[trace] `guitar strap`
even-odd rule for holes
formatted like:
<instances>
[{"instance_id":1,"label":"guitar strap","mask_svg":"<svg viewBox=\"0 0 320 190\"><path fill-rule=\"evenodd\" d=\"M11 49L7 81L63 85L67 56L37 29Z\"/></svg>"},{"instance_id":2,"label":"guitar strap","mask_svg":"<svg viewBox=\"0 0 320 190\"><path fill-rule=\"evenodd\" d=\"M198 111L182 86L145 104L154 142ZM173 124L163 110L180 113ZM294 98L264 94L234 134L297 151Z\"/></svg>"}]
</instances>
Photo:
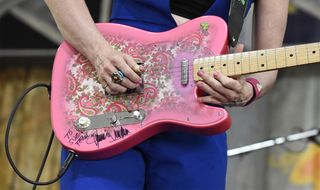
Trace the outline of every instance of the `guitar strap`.
<instances>
[{"instance_id":1,"label":"guitar strap","mask_svg":"<svg viewBox=\"0 0 320 190\"><path fill-rule=\"evenodd\" d=\"M231 3L228 21L228 31L229 29L228 36L229 46L235 47L238 41L239 37L243 24L246 13L246 9L248 2L248 0L231 0Z\"/></svg>"}]
</instances>

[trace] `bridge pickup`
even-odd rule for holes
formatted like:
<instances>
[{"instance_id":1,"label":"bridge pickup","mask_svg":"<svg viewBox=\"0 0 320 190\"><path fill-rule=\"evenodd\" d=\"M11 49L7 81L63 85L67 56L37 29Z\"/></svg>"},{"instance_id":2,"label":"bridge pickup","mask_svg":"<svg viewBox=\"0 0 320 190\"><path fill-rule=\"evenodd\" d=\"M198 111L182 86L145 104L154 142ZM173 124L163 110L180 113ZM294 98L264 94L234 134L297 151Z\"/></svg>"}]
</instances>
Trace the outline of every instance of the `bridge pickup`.
<instances>
[{"instance_id":1,"label":"bridge pickup","mask_svg":"<svg viewBox=\"0 0 320 190\"><path fill-rule=\"evenodd\" d=\"M188 84L189 80L189 61L185 59L181 61L181 85L185 85L184 86Z\"/></svg>"},{"instance_id":2,"label":"bridge pickup","mask_svg":"<svg viewBox=\"0 0 320 190\"><path fill-rule=\"evenodd\" d=\"M143 122L146 116L146 111L144 110L132 110L134 111L116 112L111 112L104 114L92 116L86 116L80 117L75 121L74 126L79 130L84 131L98 129L109 127L114 127L128 125L137 124Z\"/></svg>"}]
</instances>

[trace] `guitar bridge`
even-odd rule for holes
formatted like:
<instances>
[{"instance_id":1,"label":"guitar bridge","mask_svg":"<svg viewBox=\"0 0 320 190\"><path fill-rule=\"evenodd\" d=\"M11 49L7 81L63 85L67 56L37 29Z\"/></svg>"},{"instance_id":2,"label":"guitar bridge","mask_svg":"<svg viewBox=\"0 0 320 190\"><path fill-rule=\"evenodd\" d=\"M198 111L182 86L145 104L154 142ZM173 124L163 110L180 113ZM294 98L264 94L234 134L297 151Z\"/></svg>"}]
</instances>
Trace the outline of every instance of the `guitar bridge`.
<instances>
[{"instance_id":1,"label":"guitar bridge","mask_svg":"<svg viewBox=\"0 0 320 190\"><path fill-rule=\"evenodd\" d=\"M98 129L109 127L114 127L128 125L136 124L140 123L144 120L146 116L146 112L143 110L133 110L135 111L115 112L111 112L104 114L92 116L85 117L85 116L78 118L74 124L76 128L77 129L83 131Z\"/></svg>"}]
</instances>

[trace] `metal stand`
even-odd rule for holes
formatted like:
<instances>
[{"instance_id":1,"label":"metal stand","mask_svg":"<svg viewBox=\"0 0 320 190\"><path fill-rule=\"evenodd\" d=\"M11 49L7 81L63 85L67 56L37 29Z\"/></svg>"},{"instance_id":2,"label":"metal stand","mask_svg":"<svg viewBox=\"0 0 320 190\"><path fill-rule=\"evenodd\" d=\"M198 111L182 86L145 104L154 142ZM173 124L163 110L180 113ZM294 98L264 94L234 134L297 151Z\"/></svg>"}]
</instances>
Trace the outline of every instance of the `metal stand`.
<instances>
[{"instance_id":1,"label":"metal stand","mask_svg":"<svg viewBox=\"0 0 320 190\"><path fill-rule=\"evenodd\" d=\"M272 147L278 145L284 144L284 143L296 141L304 139L308 139L319 145L320 145L320 140L316 138L316 137L320 135L320 129L316 128L316 129L309 130L302 132L293 134L283 137L279 137L272 139L248 145L237 148L231 149L227 151L228 157L230 157L240 155L258 150L267 148Z\"/></svg>"}]
</instances>

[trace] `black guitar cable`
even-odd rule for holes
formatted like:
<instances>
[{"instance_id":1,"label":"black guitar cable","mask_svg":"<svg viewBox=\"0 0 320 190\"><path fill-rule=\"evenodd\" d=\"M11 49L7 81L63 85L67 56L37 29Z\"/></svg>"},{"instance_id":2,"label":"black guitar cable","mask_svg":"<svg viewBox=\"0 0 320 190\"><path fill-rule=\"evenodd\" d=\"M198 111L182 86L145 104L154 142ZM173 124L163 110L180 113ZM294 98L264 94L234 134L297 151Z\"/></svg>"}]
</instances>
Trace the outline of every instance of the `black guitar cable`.
<instances>
[{"instance_id":1,"label":"black guitar cable","mask_svg":"<svg viewBox=\"0 0 320 190\"><path fill-rule=\"evenodd\" d=\"M12 122L15 114L20 105L27 94L31 91L36 88L43 87L47 88L49 95L49 100L50 98L51 85L40 83L32 86L26 89L20 97L14 106L12 111L11 111L9 119L7 125L5 135L5 149L6 155L11 166L15 173L21 178L28 183L33 184L33 190L35 190L38 184L39 185L48 185L54 183L60 179L65 173L70 165L73 159L77 156L74 152L70 151L67 157L57 175L58 176L53 179L45 182L41 182L39 181L46 162L54 137L54 132L52 131L46 150L45 154L42 161L36 180L32 180L23 175L16 166L14 162L10 153L9 144L9 136Z\"/></svg>"}]
</instances>

